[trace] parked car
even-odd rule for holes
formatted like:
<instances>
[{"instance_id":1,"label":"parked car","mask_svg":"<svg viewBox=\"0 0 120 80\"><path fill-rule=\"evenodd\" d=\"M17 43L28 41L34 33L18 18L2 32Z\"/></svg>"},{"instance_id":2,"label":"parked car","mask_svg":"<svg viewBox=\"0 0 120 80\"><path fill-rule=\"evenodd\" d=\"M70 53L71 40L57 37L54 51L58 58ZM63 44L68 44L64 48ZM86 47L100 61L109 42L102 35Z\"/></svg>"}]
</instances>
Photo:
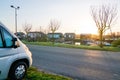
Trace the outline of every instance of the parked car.
<instances>
[{"instance_id":1,"label":"parked car","mask_svg":"<svg viewBox=\"0 0 120 80\"><path fill-rule=\"evenodd\" d=\"M102 43L106 46L111 46L111 44L107 42Z\"/></svg>"},{"instance_id":2,"label":"parked car","mask_svg":"<svg viewBox=\"0 0 120 80\"><path fill-rule=\"evenodd\" d=\"M3 80L9 78L11 80L22 80L24 77L26 73L28 66L29 68L32 64L32 55L28 48L12 33L1 23L0 24L0 80Z\"/></svg>"}]
</instances>

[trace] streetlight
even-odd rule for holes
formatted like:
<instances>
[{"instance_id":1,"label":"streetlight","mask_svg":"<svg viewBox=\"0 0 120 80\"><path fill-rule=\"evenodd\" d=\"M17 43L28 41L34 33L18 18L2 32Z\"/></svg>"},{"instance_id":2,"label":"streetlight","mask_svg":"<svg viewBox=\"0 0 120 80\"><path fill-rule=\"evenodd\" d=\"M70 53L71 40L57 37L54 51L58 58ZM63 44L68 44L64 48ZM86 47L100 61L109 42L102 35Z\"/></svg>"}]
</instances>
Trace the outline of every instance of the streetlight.
<instances>
[{"instance_id":1,"label":"streetlight","mask_svg":"<svg viewBox=\"0 0 120 80\"><path fill-rule=\"evenodd\" d=\"M19 6L15 7L12 5L11 4L11 8L14 8L15 10L15 31L17 34L17 11L20 7Z\"/></svg>"}]
</instances>

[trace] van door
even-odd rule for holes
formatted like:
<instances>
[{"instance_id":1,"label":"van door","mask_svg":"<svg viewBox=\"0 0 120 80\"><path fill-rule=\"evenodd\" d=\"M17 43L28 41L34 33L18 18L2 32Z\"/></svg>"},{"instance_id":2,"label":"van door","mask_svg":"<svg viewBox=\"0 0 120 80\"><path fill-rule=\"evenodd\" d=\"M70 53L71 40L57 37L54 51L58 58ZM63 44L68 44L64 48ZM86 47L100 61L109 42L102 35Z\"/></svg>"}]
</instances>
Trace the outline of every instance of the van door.
<instances>
[{"instance_id":1,"label":"van door","mask_svg":"<svg viewBox=\"0 0 120 80\"><path fill-rule=\"evenodd\" d=\"M6 30L5 29L0 27L0 79L4 78L5 76L6 78L9 70L10 64L11 63L13 62L10 62L11 56L12 58L14 54L15 55L17 52L17 48L13 48L13 38L11 34Z\"/></svg>"}]
</instances>

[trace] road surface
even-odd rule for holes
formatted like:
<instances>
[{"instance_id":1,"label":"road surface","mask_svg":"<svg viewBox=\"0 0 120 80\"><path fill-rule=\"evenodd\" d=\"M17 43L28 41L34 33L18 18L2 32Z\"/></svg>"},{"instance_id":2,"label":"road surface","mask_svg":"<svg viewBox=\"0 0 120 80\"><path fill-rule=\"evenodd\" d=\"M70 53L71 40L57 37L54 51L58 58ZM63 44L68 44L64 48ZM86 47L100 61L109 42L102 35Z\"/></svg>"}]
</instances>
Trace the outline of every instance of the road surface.
<instances>
[{"instance_id":1,"label":"road surface","mask_svg":"<svg viewBox=\"0 0 120 80\"><path fill-rule=\"evenodd\" d=\"M116 52L98 51L91 50L75 49L63 48L55 47L39 46L31 45L27 45L32 53L33 55L33 66L37 67L38 69L42 69L42 70L58 74L66 76L71 77L76 80L120 80L120 52Z\"/></svg>"}]
</instances>

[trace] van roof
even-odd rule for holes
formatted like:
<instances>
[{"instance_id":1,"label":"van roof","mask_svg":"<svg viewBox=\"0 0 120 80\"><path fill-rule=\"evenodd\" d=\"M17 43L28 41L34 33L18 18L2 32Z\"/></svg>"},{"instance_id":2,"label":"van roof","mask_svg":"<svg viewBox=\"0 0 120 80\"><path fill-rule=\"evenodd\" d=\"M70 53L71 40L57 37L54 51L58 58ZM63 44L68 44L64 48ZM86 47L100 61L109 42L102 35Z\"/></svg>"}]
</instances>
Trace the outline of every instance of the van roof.
<instances>
[{"instance_id":1,"label":"van roof","mask_svg":"<svg viewBox=\"0 0 120 80\"><path fill-rule=\"evenodd\" d=\"M0 25L3 26L4 26L2 22L0 22Z\"/></svg>"},{"instance_id":2,"label":"van roof","mask_svg":"<svg viewBox=\"0 0 120 80\"><path fill-rule=\"evenodd\" d=\"M7 30L11 35L15 36L5 25L1 22L0 21L0 26Z\"/></svg>"},{"instance_id":3,"label":"van roof","mask_svg":"<svg viewBox=\"0 0 120 80\"><path fill-rule=\"evenodd\" d=\"M1 22L0 21L0 26L4 28L8 31L10 30Z\"/></svg>"}]
</instances>

